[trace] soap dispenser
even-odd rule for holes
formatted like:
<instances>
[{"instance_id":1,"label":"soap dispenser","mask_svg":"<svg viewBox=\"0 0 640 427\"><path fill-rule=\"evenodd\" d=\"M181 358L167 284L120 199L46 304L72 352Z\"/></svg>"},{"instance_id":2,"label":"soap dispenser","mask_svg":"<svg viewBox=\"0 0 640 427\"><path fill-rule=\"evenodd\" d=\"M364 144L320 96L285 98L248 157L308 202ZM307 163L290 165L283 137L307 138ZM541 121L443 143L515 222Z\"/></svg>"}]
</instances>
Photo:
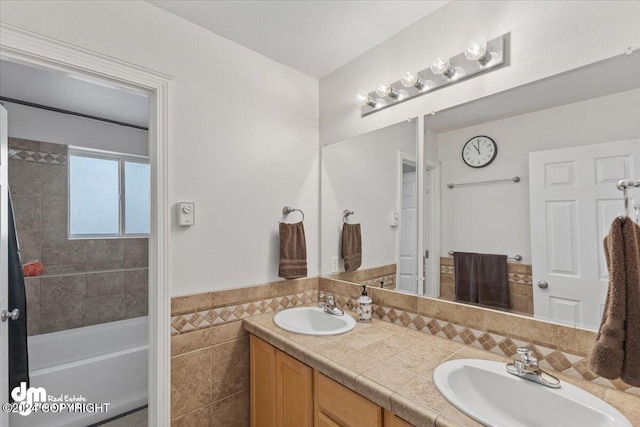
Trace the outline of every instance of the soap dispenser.
<instances>
[{"instance_id":1,"label":"soap dispenser","mask_svg":"<svg viewBox=\"0 0 640 427\"><path fill-rule=\"evenodd\" d=\"M359 322L371 322L372 316L372 300L367 294L366 289L366 285L362 285L363 290L361 296L357 300L357 313L359 316Z\"/></svg>"}]
</instances>

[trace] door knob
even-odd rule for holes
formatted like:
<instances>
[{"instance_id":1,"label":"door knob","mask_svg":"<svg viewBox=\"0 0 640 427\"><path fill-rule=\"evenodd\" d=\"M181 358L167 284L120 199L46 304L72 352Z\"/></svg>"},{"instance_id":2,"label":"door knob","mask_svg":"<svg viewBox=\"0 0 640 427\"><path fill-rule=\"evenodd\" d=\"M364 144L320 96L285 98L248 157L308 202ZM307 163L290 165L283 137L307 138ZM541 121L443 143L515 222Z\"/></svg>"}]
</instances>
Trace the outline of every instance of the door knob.
<instances>
[{"instance_id":1,"label":"door knob","mask_svg":"<svg viewBox=\"0 0 640 427\"><path fill-rule=\"evenodd\" d=\"M537 281L537 286L542 289L547 289L549 286L547 282L545 281L539 281L538 283Z\"/></svg>"},{"instance_id":2,"label":"door knob","mask_svg":"<svg viewBox=\"0 0 640 427\"><path fill-rule=\"evenodd\" d=\"M0 313L0 318L2 322L4 322L10 319L11 320L16 320L19 318L19 314L20 314L18 309L15 309L10 312L6 310L2 310Z\"/></svg>"}]
</instances>

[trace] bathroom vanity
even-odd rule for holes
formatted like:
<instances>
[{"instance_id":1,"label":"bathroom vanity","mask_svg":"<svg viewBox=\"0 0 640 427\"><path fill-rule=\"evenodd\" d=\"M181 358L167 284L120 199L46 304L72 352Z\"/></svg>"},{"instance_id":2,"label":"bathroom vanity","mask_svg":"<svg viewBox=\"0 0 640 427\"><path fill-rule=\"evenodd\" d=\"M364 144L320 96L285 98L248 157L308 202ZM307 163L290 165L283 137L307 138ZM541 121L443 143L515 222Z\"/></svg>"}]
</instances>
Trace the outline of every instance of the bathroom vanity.
<instances>
[{"instance_id":1,"label":"bathroom vanity","mask_svg":"<svg viewBox=\"0 0 640 427\"><path fill-rule=\"evenodd\" d=\"M244 328L250 333L250 348L251 426L356 426L406 427L411 426L475 426L481 425L458 410L442 397L433 382L433 370L445 360L460 359L479 359L508 363L511 359L450 340L376 319L370 324L358 323L353 330L344 334L331 336L310 336L291 333L278 328L273 322L274 312L243 319ZM559 374L561 381L576 385L615 405L615 398L604 394L604 387ZM638 422L635 412L616 406L632 423Z\"/></svg>"}]
</instances>

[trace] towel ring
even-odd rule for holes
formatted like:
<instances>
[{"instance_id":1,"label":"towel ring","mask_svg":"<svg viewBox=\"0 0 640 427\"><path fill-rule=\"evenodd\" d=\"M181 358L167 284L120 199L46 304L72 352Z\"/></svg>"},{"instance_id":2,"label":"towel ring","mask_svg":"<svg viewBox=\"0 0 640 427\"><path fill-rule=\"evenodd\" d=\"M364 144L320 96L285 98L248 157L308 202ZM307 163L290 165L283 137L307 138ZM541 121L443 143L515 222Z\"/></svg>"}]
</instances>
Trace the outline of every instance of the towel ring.
<instances>
[{"instance_id":1,"label":"towel ring","mask_svg":"<svg viewBox=\"0 0 640 427\"><path fill-rule=\"evenodd\" d=\"M345 209L343 212L343 223L347 223L347 220L349 216L354 214L354 212L350 210Z\"/></svg>"},{"instance_id":2,"label":"towel ring","mask_svg":"<svg viewBox=\"0 0 640 427\"><path fill-rule=\"evenodd\" d=\"M282 211L284 215L287 215L293 212L297 211L301 213L302 217L302 222L304 222L305 216L304 217L304 212L300 209L294 208L289 206L285 206Z\"/></svg>"}]
</instances>

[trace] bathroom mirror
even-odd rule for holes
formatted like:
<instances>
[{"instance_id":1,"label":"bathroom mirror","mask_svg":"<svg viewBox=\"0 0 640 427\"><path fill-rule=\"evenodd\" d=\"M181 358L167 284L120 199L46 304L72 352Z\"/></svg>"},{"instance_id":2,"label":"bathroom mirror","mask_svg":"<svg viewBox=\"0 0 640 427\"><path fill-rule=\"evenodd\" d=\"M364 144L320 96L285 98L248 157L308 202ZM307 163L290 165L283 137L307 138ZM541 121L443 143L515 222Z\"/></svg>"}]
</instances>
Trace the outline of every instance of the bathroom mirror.
<instances>
[{"instance_id":1,"label":"bathroom mirror","mask_svg":"<svg viewBox=\"0 0 640 427\"><path fill-rule=\"evenodd\" d=\"M438 214L424 223L424 247L430 257L439 260L439 274L425 275L425 286L419 294L455 301L455 279L451 251L522 256L522 260L508 259L509 304L512 312L595 330L600 321L608 284L608 277L602 243L613 218L623 212L622 193L615 188L619 178L640 178L640 52L616 57L430 115L426 116L424 141L425 193L431 193ZM463 145L472 138L480 135L488 136L496 142L498 153L492 164L482 168L468 167L462 157ZM322 274L332 274L325 243L329 229L324 227L326 198L323 190ZM351 272L353 280L359 283L378 274L371 267L384 265L364 262L368 254L364 251L360 277ZM631 190L631 214L640 197ZM322 180L323 187L325 182L334 171L325 169ZM440 182L429 182L429 167ZM365 167L354 161L347 164L350 169ZM333 247L339 247L339 233L335 232ZM429 209L429 197L425 197L425 214ZM375 192L370 195L373 204L377 196Z\"/></svg>"},{"instance_id":2,"label":"bathroom mirror","mask_svg":"<svg viewBox=\"0 0 640 427\"><path fill-rule=\"evenodd\" d=\"M417 137L417 120L400 123L343 141L322 147L321 188L321 274L369 285L393 289L397 286L407 292L416 293L418 220L417 215L417 161L416 157ZM362 265L355 271L345 271L341 248L341 234L344 221L361 225ZM345 217L344 211L352 212Z\"/></svg>"}]
</instances>

